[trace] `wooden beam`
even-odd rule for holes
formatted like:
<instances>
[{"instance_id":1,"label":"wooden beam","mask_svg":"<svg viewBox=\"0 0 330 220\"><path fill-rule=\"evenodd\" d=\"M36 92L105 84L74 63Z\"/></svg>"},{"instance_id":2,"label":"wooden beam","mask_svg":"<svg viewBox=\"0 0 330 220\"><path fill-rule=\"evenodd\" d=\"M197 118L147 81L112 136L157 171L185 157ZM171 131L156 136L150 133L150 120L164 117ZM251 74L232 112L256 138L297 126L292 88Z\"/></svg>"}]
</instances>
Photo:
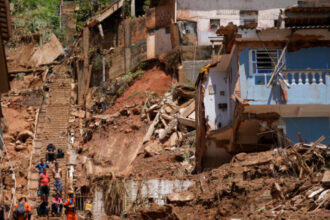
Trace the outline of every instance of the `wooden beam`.
<instances>
[{"instance_id":1,"label":"wooden beam","mask_svg":"<svg viewBox=\"0 0 330 220\"><path fill-rule=\"evenodd\" d=\"M195 109L195 101L194 101L190 103L186 108L182 109L179 111L181 116L184 118L187 118Z\"/></svg>"},{"instance_id":2,"label":"wooden beam","mask_svg":"<svg viewBox=\"0 0 330 220\"><path fill-rule=\"evenodd\" d=\"M196 127L195 122L196 124L195 120L194 120L187 118L178 117L178 119L179 123L183 125L188 127L192 127L194 128Z\"/></svg>"},{"instance_id":3,"label":"wooden beam","mask_svg":"<svg viewBox=\"0 0 330 220\"><path fill-rule=\"evenodd\" d=\"M267 87L268 88L269 88L271 84L272 84L275 77L278 73L278 69L281 63L282 59L283 59L289 43L289 39L286 43L285 47L283 49L279 59L278 60L273 72L271 75L270 81L268 82Z\"/></svg>"}]
</instances>

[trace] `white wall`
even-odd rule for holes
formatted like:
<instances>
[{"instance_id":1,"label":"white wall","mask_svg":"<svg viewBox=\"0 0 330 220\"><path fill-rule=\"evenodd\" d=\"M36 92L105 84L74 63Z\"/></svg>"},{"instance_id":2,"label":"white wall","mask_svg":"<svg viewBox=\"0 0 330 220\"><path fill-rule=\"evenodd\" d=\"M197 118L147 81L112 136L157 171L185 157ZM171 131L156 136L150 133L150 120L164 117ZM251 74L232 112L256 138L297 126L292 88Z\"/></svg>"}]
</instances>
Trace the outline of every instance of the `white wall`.
<instances>
[{"instance_id":1,"label":"white wall","mask_svg":"<svg viewBox=\"0 0 330 220\"><path fill-rule=\"evenodd\" d=\"M211 130L215 130L218 129L218 124L221 123L221 127L228 125L230 121L230 116L228 113L229 109L228 108L224 111L217 106L221 103L226 103L229 108L228 98L230 94L229 94L227 82L225 79L227 77L227 73L221 72L216 67L210 69L209 74L206 79L203 86L205 93L204 91L204 95L205 117ZM225 95L224 96L220 95L220 91L224 91ZM209 90L213 86L214 91ZM213 93L210 92L215 92Z\"/></svg>"},{"instance_id":2,"label":"white wall","mask_svg":"<svg viewBox=\"0 0 330 220\"><path fill-rule=\"evenodd\" d=\"M236 25L243 25L243 21L240 15L240 10L258 10L258 28L265 28L274 27L274 20L278 19L280 10L293 5L297 3L297 0L263 0L265 1L257 0L183 0L178 0L177 20L192 20L197 22L198 42L199 45L211 45L209 37L216 37L215 31L210 30L210 19L220 19L220 25L225 26L231 22Z\"/></svg>"},{"instance_id":3,"label":"white wall","mask_svg":"<svg viewBox=\"0 0 330 220\"><path fill-rule=\"evenodd\" d=\"M275 8L284 8L292 6L297 4L297 0L178 0L178 10L193 10L208 11L216 9L227 9L248 10L263 10Z\"/></svg>"}]
</instances>

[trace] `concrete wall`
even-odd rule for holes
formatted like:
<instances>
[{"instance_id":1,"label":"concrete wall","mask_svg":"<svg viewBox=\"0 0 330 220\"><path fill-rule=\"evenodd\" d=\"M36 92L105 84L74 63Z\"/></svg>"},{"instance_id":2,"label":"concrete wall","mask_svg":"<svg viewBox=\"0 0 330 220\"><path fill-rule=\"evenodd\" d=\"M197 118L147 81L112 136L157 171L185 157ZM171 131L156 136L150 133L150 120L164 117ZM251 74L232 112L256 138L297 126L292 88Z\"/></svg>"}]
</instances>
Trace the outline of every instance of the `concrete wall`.
<instances>
[{"instance_id":1,"label":"concrete wall","mask_svg":"<svg viewBox=\"0 0 330 220\"><path fill-rule=\"evenodd\" d=\"M191 186L195 184L195 182L187 180L169 180L153 179L141 181L131 180L126 180L124 183L126 192L123 199L124 207L124 212L131 212L142 206L147 206L154 202L160 205L165 205L167 201L167 195L174 193L179 193L187 190ZM104 207L105 202L104 199L104 194L102 188L96 188L94 193L93 206L93 220L101 220L106 219L106 211Z\"/></svg>"},{"instance_id":2,"label":"concrete wall","mask_svg":"<svg viewBox=\"0 0 330 220\"><path fill-rule=\"evenodd\" d=\"M241 10L258 10L258 18L257 20L259 28L265 28L274 27L274 20L277 20L281 9L291 6L297 3L297 0L287 0L274 1L270 0L261 2L257 0L208 0L204 1L194 0L178 0L178 4L177 19L196 21L197 23L197 27L198 45L211 45L209 37L216 37L215 30L210 30L210 19L220 19L220 26L226 26L229 22L233 22L236 25L243 25L243 18L240 14Z\"/></svg>"},{"instance_id":3,"label":"concrete wall","mask_svg":"<svg viewBox=\"0 0 330 220\"><path fill-rule=\"evenodd\" d=\"M179 82L183 83L186 82L195 83L201 69L201 68L210 63L211 63L211 60L198 60L194 61L183 61L182 64L181 68L179 70Z\"/></svg>"},{"instance_id":4,"label":"concrete wall","mask_svg":"<svg viewBox=\"0 0 330 220\"><path fill-rule=\"evenodd\" d=\"M257 76L251 73L251 70L249 60L249 49L245 48L239 55L239 69L241 89L241 98L251 100L248 104L253 105L296 104L315 104L330 105L330 73L323 72L322 77L324 83L320 83L318 78L317 84L307 83L303 81L304 84L291 84L291 88L287 89L288 103L283 103L280 98L280 90L278 86L267 88L266 85L270 78L270 74L266 75ZM329 69L330 63L330 47L317 47L313 48L308 48L293 52L288 52L286 55L286 63L287 69L294 70L298 70L310 68L311 69ZM289 78L289 83L296 79L298 81L296 71L291 72L295 74ZM259 83L263 80L264 79L263 83ZM309 81L311 77L309 74Z\"/></svg>"},{"instance_id":5,"label":"concrete wall","mask_svg":"<svg viewBox=\"0 0 330 220\"><path fill-rule=\"evenodd\" d=\"M171 39L171 35L169 31L169 29L163 28L159 29L157 29L152 31L148 31L147 42L147 58L149 59L153 58L157 58L161 55L168 53L172 51Z\"/></svg>"},{"instance_id":6,"label":"concrete wall","mask_svg":"<svg viewBox=\"0 0 330 220\"><path fill-rule=\"evenodd\" d=\"M309 142L313 142L315 141L323 135L327 138L321 143L326 144L326 145L330 143L330 117L318 117L316 118L283 118L285 125L286 133L292 141L297 142L299 142L299 139L297 135L299 131L304 141Z\"/></svg>"},{"instance_id":7,"label":"concrete wall","mask_svg":"<svg viewBox=\"0 0 330 220\"><path fill-rule=\"evenodd\" d=\"M147 59L147 47L146 40L141 40L143 41L136 42L129 47L124 48L120 47L116 48L109 58L110 65L109 74L109 79L113 79L135 67L137 65L142 61L146 59Z\"/></svg>"}]
</instances>

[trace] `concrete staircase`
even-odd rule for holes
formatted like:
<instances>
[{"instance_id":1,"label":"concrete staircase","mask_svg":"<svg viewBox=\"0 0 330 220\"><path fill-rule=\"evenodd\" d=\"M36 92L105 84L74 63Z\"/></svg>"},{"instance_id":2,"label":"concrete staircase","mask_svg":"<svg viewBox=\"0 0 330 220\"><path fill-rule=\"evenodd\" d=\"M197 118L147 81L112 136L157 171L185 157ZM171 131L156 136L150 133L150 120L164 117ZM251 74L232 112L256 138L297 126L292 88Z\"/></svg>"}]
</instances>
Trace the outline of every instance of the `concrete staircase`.
<instances>
[{"instance_id":1,"label":"concrete staircase","mask_svg":"<svg viewBox=\"0 0 330 220\"><path fill-rule=\"evenodd\" d=\"M31 158L28 179L28 191L29 189L28 197L33 213L32 219L64 219L64 214L60 217L52 217L42 218L37 216L36 208L40 202L40 198L37 196L39 175L34 168L41 158L46 158L46 148L48 144L53 143L56 147L56 149L61 148L65 154L65 157L61 159L57 159L59 166L62 170L63 193L62 197L65 201L67 188L66 189L67 177L68 141L68 135L67 130L68 130L70 103L71 79L64 70L52 74L48 77L47 86L50 90L45 93L45 97L39 113ZM51 199L54 192L54 179L51 171L54 167L54 164L50 163L48 173L50 177L50 192L49 203L51 206Z\"/></svg>"}]
</instances>

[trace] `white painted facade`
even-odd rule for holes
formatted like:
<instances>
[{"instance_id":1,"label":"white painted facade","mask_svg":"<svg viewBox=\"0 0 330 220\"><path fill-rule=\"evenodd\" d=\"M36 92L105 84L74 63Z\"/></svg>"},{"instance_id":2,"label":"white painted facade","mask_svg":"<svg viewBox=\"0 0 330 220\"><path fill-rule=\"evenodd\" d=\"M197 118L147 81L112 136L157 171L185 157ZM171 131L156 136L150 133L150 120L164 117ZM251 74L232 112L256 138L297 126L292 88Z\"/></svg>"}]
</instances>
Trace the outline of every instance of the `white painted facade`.
<instances>
[{"instance_id":1,"label":"white painted facade","mask_svg":"<svg viewBox=\"0 0 330 220\"><path fill-rule=\"evenodd\" d=\"M211 19L219 19L220 26L226 26L231 22L236 25L244 25L244 20L247 17L241 15L240 11L258 11L258 14L256 18L258 28L267 28L274 27L275 21L279 18L280 10L293 5L297 3L297 0L267 0L263 1L253 0L206 0L202 1L198 0L178 0L177 20L182 20L195 21L197 24L197 29L198 45L211 45L209 37L216 37L216 29L211 29L210 25Z\"/></svg>"}]
</instances>

